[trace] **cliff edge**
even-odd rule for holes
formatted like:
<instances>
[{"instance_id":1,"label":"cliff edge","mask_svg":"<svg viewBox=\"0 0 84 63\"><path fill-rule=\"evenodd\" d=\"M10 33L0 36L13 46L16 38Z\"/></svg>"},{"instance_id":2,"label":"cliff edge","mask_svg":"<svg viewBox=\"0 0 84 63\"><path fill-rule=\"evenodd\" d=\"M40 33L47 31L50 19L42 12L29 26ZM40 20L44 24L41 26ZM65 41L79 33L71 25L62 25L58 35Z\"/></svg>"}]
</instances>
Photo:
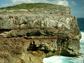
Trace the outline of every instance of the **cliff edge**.
<instances>
[{"instance_id":1,"label":"cliff edge","mask_svg":"<svg viewBox=\"0 0 84 63\"><path fill-rule=\"evenodd\" d=\"M57 55L74 56L78 56L80 53L80 44L81 34L78 25L77 18L74 16L70 15L71 11L71 9L72 8L59 5L48 4L44 7L43 8L44 4L39 4L37 8L37 5L35 5L39 3L34 3L36 4L32 4L34 6L31 8L27 7L24 9L25 8L19 9L12 9L13 7L4 8L0 9L0 42L0 62L3 63L43 63L42 60L45 57L53 55ZM15 8L19 6L17 4ZM31 4L26 4L26 5L30 5ZM22 5L21 3L20 5Z\"/></svg>"}]
</instances>

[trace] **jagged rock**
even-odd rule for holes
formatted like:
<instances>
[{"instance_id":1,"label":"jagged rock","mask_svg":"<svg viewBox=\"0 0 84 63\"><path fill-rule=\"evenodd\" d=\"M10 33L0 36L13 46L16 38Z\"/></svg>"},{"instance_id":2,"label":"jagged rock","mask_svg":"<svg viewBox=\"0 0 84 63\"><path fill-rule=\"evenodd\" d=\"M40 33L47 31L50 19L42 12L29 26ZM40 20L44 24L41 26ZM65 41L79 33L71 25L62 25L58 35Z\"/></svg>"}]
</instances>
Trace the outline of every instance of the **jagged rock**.
<instances>
[{"instance_id":1,"label":"jagged rock","mask_svg":"<svg viewBox=\"0 0 84 63\"><path fill-rule=\"evenodd\" d=\"M7 37L18 36L20 36L18 35L25 36L28 32L30 36L32 32L33 37L35 35L36 36L37 31L39 31L41 35L55 35L59 33L55 31L60 30L60 33L61 31L64 35L65 33L66 35L65 30L69 33L71 32L71 34L74 34L75 33L75 35L80 33L79 32L78 30L79 30L77 22L77 21L76 17L74 20L74 16L70 16L70 14L68 18L68 16L66 17L67 16L62 16L58 15L60 16L54 15L56 16L50 15L41 15L43 14L40 15L36 16L38 15L29 16L31 15L26 16L22 16L18 17L18 20L17 20L14 18L8 19L10 18L2 18L4 19L0 21L0 25L1 23L0 28L3 29L11 29L11 34L10 31L8 31L10 32L2 35L6 35L3 37ZM2 31L1 35L3 33ZM4 17L6 17L5 15ZM72 31L70 31L71 29ZM73 30L74 32L72 32Z\"/></svg>"}]
</instances>

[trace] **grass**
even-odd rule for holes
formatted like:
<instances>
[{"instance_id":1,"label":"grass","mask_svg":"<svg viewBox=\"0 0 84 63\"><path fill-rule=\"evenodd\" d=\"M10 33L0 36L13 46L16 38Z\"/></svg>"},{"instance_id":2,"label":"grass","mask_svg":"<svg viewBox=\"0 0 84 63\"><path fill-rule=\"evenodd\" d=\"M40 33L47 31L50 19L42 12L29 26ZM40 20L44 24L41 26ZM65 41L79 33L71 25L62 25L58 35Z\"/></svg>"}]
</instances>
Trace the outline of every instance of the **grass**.
<instances>
[{"instance_id":1,"label":"grass","mask_svg":"<svg viewBox=\"0 0 84 63\"><path fill-rule=\"evenodd\" d=\"M13 13L11 12L18 13L23 13L27 12L28 13L32 13L37 14L35 13L40 13L53 14L61 13L63 11L67 11L65 10L69 8L70 11L70 7L62 6L64 5L59 5L48 3L21 3L23 4L19 4L11 6L4 7L0 8L0 12L1 10L0 14ZM20 9L26 9L28 11L22 10ZM9 11L10 10L12 11Z\"/></svg>"},{"instance_id":2,"label":"grass","mask_svg":"<svg viewBox=\"0 0 84 63\"><path fill-rule=\"evenodd\" d=\"M50 8L55 7L58 5L47 3L21 3L23 4L19 4L17 5L11 6L0 8L1 9L13 10L14 9L26 9L39 8L48 8L52 7ZM61 6L61 5L60 4L60 6Z\"/></svg>"}]
</instances>

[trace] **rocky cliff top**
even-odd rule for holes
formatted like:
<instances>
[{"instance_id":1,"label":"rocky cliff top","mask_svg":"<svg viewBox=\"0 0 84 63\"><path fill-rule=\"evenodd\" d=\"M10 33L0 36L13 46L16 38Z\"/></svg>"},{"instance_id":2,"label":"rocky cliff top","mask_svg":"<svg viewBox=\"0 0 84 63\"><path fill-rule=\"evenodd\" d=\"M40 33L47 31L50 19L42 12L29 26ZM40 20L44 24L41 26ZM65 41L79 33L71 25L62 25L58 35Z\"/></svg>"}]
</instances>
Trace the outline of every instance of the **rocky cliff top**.
<instances>
[{"instance_id":1,"label":"rocky cliff top","mask_svg":"<svg viewBox=\"0 0 84 63\"><path fill-rule=\"evenodd\" d=\"M17 5L13 6L10 6L2 8L0 8L0 12L2 13L3 12L23 12L32 13L36 13L49 14L61 14L62 11L64 14L70 14L71 12L71 8L69 7L64 6L60 5L51 4L47 3L32 3L26 4L28 3L24 3L22 4Z\"/></svg>"}]
</instances>

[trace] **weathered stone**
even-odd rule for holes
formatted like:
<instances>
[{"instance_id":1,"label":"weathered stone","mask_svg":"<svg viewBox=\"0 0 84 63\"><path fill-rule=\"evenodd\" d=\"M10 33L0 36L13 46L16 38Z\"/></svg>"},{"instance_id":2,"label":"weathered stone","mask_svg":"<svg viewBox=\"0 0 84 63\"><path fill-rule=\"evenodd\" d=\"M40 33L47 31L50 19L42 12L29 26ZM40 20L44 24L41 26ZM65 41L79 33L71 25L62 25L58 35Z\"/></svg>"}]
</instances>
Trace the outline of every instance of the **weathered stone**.
<instances>
[{"instance_id":1,"label":"weathered stone","mask_svg":"<svg viewBox=\"0 0 84 63\"><path fill-rule=\"evenodd\" d=\"M30 9L29 12L31 11L31 13L25 13L26 11L23 13L18 12L18 13L15 14L13 13L5 15L5 14L0 15L0 58L3 58L7 60L5 60L1 59L1 62L4 63L4 62L11 63L42 63L42 58L47 57L45 56L56 55L60 54L58 55L74 56L78 56L80 52L80 44L81 34L78 25L77 18L74 16L70 15L71 9L71 8L63 6L56 6L55 8L52 6L53 7L46 10L43 8L44 9L37 9L39 8L34 9ZM41 11L42 10L42 13Z\"/></svg>"}]
</instances>

